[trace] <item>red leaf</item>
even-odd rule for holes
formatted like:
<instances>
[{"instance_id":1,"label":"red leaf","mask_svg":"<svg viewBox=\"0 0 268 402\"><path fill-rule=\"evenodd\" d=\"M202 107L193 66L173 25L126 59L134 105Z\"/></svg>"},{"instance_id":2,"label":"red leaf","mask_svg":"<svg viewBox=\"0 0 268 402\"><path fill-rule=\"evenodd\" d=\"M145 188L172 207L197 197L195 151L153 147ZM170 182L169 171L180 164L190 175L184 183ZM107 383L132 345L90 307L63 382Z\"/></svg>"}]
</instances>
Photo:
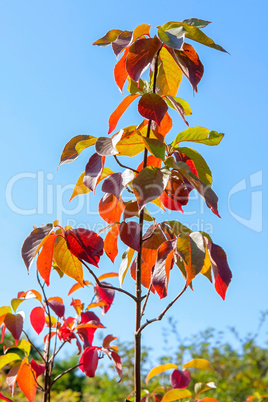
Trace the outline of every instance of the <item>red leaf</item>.
<instances>
[{"instance_id":1,"label":"red leaf","mask_svg":"<svg viewBox=\"0 0 268 402\"><path fill-rule=\"evenodd\" d=\"M97 153L95 153L90 157L85 169L85 173L83 181L83 184L92 191L95 191L96 186L98 182L98 180L101 175L103 168L105 157L103 157Z\"/></svg>"},{"instance_id":2,"label":"red leaf","mask_svg":"<svg viewBox=\"0 0 268 402\"><path fill-rule=\"evenodd\" d=\"M122 221L120 225L120 237L121 239L125 244L138 252L139 252L140 248L140 226L137 222L129 221L131 222L126 222Z\"/></svg>"},{"instance_id":3,"label":"red leaf","mask_svg":"<svg viewBox=\"0 0 268 402\"><path fill-rule=\"evenodd\" d=\"M167 292L169 279L169 273L173 266L174 262L173 255L174 257L174 251L176 247L177 241L176 239L174 240L169 240L161 244L159 248L158 248L156 264L155 265L152 277L152 284L161 299L167 296Z\"/></svg>"},{"instance_id":4,"label":"red leaf","mask_svg":"<svg viewBox=\"0 0 268 402\"><path fill-rule=\"evenodd\" d=\"M65 307L63 303L57 300L49 299L48 300L48 305L54 312L60 318L64 316L65 311Z\"/></svg>"},{"instance_id":5,"label":"red leaf","mask_svg":"<svg viewBox=\"0 0 268 402\"><path fill-rule=\"evenodd\" d=\"M121 381L122 377L122 365L120 356L115 352L113 350L111 353L111 356L114 362L116 370L120 378L119 382Z\"/></svg>"},{"instance_id":6,"label":"red leaf","mask_svg":"<svg viewBox=\"0 0 268 402\"><path fill-rule=\"evenodd\" d=\"M226 254L223 249L219 246L211 242L204 237L205 241L208 245L208 249L210 256L211 264L215 280L215 288L217 292L222 298L224 301L226 293L228 287L231 281L232 275L231 271L228 264Z\"/></svg>"},{"instance_id":7,"label":"red leaf","mask_svg":"<svg viewBox=\"0 0 268 402\"><path fill-rule=\"evenodd\" d=\"M125 67L126 59L129 50L130 49L126 48L124 54L115 66L114 71L114 75L116 83L118 86L121 92L123 91L123 87L126 80L128 76L128 74Z\"/></svg>"},{"instance_id":8,"label":"red leaf","mask_svg":"<svg viewBox=\"0 0 268 402\"><path fill-rule=\"evenodd\" d=\"M53 232L46 240L40 253L38 256L37 261L37 269L41 276L44 280L47 286L49 286L50 282L50 276L52 264L54 247L54 243L57 236Z\"/></svg>"},{"instance_id":9,"label":"red leaf","mask_svg":"<svg viewBox=\"0 0 268 402\"><path fill-rule=\"evenodd\" d=\"M104 307L103 305L102 308L102 313L103 315L107 313L110 308L112 303L113 303L115 292L113 289L105 288L99 287L101 286L96 285L94 288L94 292L96 297L96 302L99 303L100 301L104 301L105 303ZM110 285L109 284L103 281L102 284L106 285Z\"/></svg>"},{"instance_id":10,"label":"red leaf","mask_svg":"<svg viewBox=\"0 0 268 402\"><path fill-rule=\"evenodd\" d=\"M170 377L170 380L172 388L176 389L177 388L182 389L187 388L191 380L191 375L189 371L188 370L182 371L178 370L174 370Z\"/></svg>"},{"instance_id":11,"label":"red leaf","mask_svg":"<svg viewBox=\"0 0 268 402\"><path fill-rule=\"evenodd\" d=\"M112 334L108 335L103 339L103 348L107 348L106 349L110 347L110 343L114 340L118 338L113 336L114 335L110 335Z\"/></svg>"},{"instance_id":12,"label":"red leaf","mask_svg":"<svg viewBox=\"0 0 268 402\"><path fill-rule=\"evenodd\" d=\"M45 313L43 308L41 307L36 307L31 311L30 316L30 321L32 326L37 333L39 335L42 331L45 325Z\"/></svg>"},{"instance_id":13,"label":"red leaf","mask_svg":"<svg viewBox=\"0 0 268 402\"><path fill-rule=\"evenodd\" d=\"M113 194L105 194L100 201L99 206L99 211L100 215L106 222L110 224L115 223L120 221L120 218L122 213L124 209L124 205L122 201L117 199Z\"/></svg>"},{"instance_id":14,"label":"red leaf","mask_svg":"<svg viewBox=\"0 0 268 402\"><path fill-rule=\"evenodd\" d=\"M180 175L175 172L171 172L171 176L164 191L160 197L161 201L166 208L171 210L175 210L183 212L182 206L188 204L188 195L189 193L188 188L185 183L182 179Z\"/></svg>"},{"instance_id":15,"label":"red leaf","mask_svg":"<svg viewBox=\"0 0 268 402\"><path fill-rule=\"evenodd\" d=\"M154 133L155 136L161 141L163 141L164 138L171 129L172 127L172 120L167 111L166 113L162 120L161 121L160 125L158 125L154 122L152 122L152 129Z\"/></svg>"},{"instance_id":16,"label":"red leaf","mask_svg":"<svg viewBox=\"0 0 268 402\"><path fill-rule=\"evenodd\" d=\"M141 95L137 94L134 94L136 95L130 95L126 96L116 109L111 115L109 119L109 129L108 134L109 134L115 129L118 122L120 118L125 111L134 100L139 96Z\"/></svg>"},{"instance_id":17,"label":"red leaf","mask_svg":"<svg viewBox=\"0 0 268 402\"><path fill-rule=\"evenodd\" d=\"M4 322L6 326L6 327L11 333L15 341L16 346L17 345L23 328L23 316L20 314L19 313L15 315L8 313L5 317Z\"/></svg>"},{"instance_id":18,"label":"red leaf","mask_svg":"<svg viewBox=\"0 0 268 402\"><path fill-rule=\"evenodd\" d=\"M116 173L112 174L103 182L102 189L105 193L107 193L115 195L117 199L121 199L120 198L124 189L127 185L127 184L133 180L135 176L132 170L127 169L122 173Z\"/></svg>"},{"instance_id":19,"label":"red leaf","mask_svg":"<svg viewBox=\"0 0 268 402\"><path fill-rule=\"evenodd\" d=\"M33 359L32 358L30 365L31 363L31 368L35 371L36 375L36 379L37 378L44 373L46 369L45 364L39 364Z\"/></svg>"},{"instance_id":20,"label":"red leaf","mask_svg":"<svg viewBox=\"0 0 268 402\"><path fill-rule=\"evenodd\" d=\"M97 328L91 327L87 327L89 328L78 328L77 331L84 343L84 348L92 346L92 343L96 329ZM86 311L88 312L83 313L82 311L81 316L81 324L90 324L94 325L99 328L105 328L101 323L99 318L92 312Z\"/></svg>"},{"instance_id":21,"label":"red leaf","mask_svg":"<svg viewBox=\"0 0 268 402\"><path fill-rule=\"evenodd\" d=\"M107 234L104 241L104 250L107 255L111 260L114 264L114 261L116 257L118 254L118 249L117 242L119 234L119 230L120 224L116 224L112 226L110 230Z\"/></svg>"},{"instance_id":22,"label":"red leaf","mask_svg":"<svg viewBox=\"0 0 268 402\"><path fill-rule=\"evenodd\" d=\"M201 79L204 73L204 69L203 65L199 59L198 55L195 50L190 44L184 43L183 46L183 51L175 50L174 49L174 53L170 52L181 69L183 73L192 85L194 91L197 92L197 86Z\"/></svg>"},{"instance_id":23,"label":"red leaf","mask_svg":"<svg viewBox=\"0 0 268 402\"><path fill-rule=\"evenodd\" d=\"M89 377L93 377L95 376L95 372L97 368L98 364L98 353L95 347L87 347L81 356L79 363L80 364L79 368Z\"/></svg>"},{"instance_id":24,"label":"red leaf","mask_svg":"<svg viewBox=\"0 0 268 402\"><path fill-rule=\"evenodd\" d=\"M168 109L168 107L165 101L158 95L154 93L148 93L143 95L139 101L138 106L138 110L141 115L147 119L152 120L154 120L159 126Z\"/></svg>"},{"instance_id":25,"label":"red leaf","mask_svg":"<svg viewBox=\"0 0 268 402\"><path fill-rule=\"evenodd\" d=\"M147 69L152 62L155 55L161 47L161 41L156 37L152 38L146 39L140 39L134 42L131 46L128 54L126 60L126 69L129 75L134 81L138 81L143 72Z\"/></svg>"},{"instance_id":26,"label":"red leaf","mask_svg":"<svg viewBox=\"0 0 268 402\"><path fill-rule=\"evenodd\" d=\"M94 232L86 229L74 229L72 230L68 229L65 234L67 245L72 254L81 259L97 267L100 257L103 253L103 239Z\"/></svg>"}]
</instances>

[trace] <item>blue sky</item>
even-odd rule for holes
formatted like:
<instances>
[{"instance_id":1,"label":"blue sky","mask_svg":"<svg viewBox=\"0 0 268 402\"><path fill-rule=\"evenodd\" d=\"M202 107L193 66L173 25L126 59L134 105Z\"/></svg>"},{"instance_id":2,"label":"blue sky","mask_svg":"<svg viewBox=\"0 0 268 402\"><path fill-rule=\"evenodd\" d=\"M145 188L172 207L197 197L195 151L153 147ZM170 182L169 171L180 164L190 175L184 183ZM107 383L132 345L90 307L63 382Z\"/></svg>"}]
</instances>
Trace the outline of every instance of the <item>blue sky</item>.
<instances>
[{"instance_id":1,"label":"blue sky","mask_svg":"<svg viewBox=\"0 0 268 402\"><path fill-rule=\"evenodd\" d=\"M213 21L204 31L232 55L221 53L198 44L194 45L205 67L205 73L197 95L193 96L192 89L185 79L177 95L190 102L193 114L188 119L190 126L203 126L226 134L219 147L192 146L205 157L213 173L213 188L219 198L219 208L222 219L217 218L196 199L185 208L185 214L175 213L172 217L199 229L210 231L214 241L225 249L234 276L224 303L204 276L194 280L194 292L188 291L170 312L178 322L179 333L184 337L210 327L225 331L228 326L235 326L242 335L255 330L257 326L260 312L267 309L267 212L265 208L267 159L267 39L268 30L265 17L268 10L267 3L263 1L247 2L227 0L223 2L190 0L186 2L170 1L165 5L162 1L100 2L59 0L42 2L28 1L5 1L0 2L0 48L2 61L0 67L0 124L2 144L1 171L1 232L2 280L0 286L0 305L7 305L18 291L36 288L34 266L28 277L20 255L21 245L34 226L60 219L63 224L86 224L95 231L103 224L95 213L101 192L68 202L72 189L93 150L83 152L78 161L56 170L63 147L74 135L83 134L106 136L108 129L108 117L123 98L113 80L114 56L111 49L91 46L94 41L113 28L132 30L141 23L151 23L152 30L170 20L178 21L192 17ZM134 305L123 296L117 295L114 306L102 320L107 327L106 333L113 333L123 340L132 340ZM167 325L167 318L160 323L155 323L144 332L144 343L153 345L159 353L162 341L161 326ZM65 297L73 282L69 279L58 280L55 273L55 287L51 286L48 293ZM132 106L120 121L118 128L141 122L136 107ZM161 311L167 300L159 301L156 296L150 307L149 319ZM114 266L104 257L98 273L119 269L120 260L119 256ZM182 285L179 274L174 271L170 290L171 298ZM173 128L170 139L185 128L180 118L173 114ZM87 289L76 294L90 303L92 295ZM127 277L125 287L134 291L134 282Z\"/></svg>"}]
</instances>

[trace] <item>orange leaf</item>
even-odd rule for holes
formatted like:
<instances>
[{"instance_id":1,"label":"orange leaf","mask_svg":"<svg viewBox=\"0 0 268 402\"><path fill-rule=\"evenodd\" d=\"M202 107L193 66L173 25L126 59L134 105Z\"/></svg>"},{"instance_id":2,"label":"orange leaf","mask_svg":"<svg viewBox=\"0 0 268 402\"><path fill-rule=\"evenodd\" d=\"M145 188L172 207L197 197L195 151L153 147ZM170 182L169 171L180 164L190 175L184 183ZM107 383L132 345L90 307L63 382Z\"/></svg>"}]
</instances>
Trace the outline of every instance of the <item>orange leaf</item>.
<instances>
[{"instance_id":1,"label":"orange leaf","mask_svg":"<svg viewBox=\"0 0 268 402\"><path fill-rule=\"evenodd\" d=\"M41 276L44 280L47 286L49 286L50 282L50 276L52 264L53 257L54 243L57 236L53 231L47 238L39 255L38 254L37 263L37 269Z\"/></svg>"},{"instance_id":2,"label":"orange leaf","mask_svg":"<svg viewBox=\"0 0 268 402\"><path fill-rule=\"evenodd\" d=\"M129 106L136 98L140 96L139 94L134 94L136 95L129 95L123 99L123 100L116 109L111 115L109 119L109 129L108 134L109 134L115 129L118 122L120 118L125 111Z\"/></svg>"},{"instance_id":3,"label":"orange leaf","mask_svg":"<svg viewBox=\"0 0 268 402\"><path fill-rule=\"evenodd\" d=\"M167 296L167 292L169 279L169 274L172 267L173 267L174 261L173 257L176 246L176 239L174 240L169 240L162 243L158 249L157 254L157 258L152 277L152 283L159 296L161 299Z\"/></svg>"},{"instance_id":4,"label":"orange leaf","mask_svg":"<svg viewBox=\"0 0 268 402\"><path fill-rule=\"evenodd\" d=\"M81 284L77 283L73 285L69 291L68 296L74 292L75 291L83 287ZM91 285L93 284L88 281L83 281L83 284L87 286Z\"/></svg>"},{"instance_id":5,"label":"orange leaf","mask_svg":"<svg viewBox=\"0 0 268 402\"><path fill-rule=\"evenodd\" d=\"M123 91L123 87L126 80L128 76L128 74L125 67L126 58L129 50L129 48L126 48L124 52L124 54L115 66L114 71L114 75L116 83L118 86L121 92Z\"/></svg>"},{"instance_id":6,"label":"orange leaf","mask_svg":"<svg viewBox=\"0 0 268 402\"><path fill-rule=\"evenodd\" d=\"M152 128L153 132L157 139L158 139L161 141L163 141L163 139L171 129L172 127L172 120L167 111L161 122L159 126L155 123L153 122Z\"/></svg>"},{"instance_id":7,"label":"orange leaf","mask_svg":"<svg viewBox=\"0 0 268 402\"><path fill-rule=\"evenodd\" d=\"M114 261L118 253L118 249L117 242L119 234L119 230L120 224L116 224L112 226L110 230L107 234L104 241L104 250L107 255L111 260L114 264Z\"/></svg>"},{"instance_id":8,"label":"orange leaf","mask_svg":"<svg viewBox=\"0 0 268 402\"><path fill-rule=\"evenodd\" d=\"M37 386L36 381L36 376L34 371L33 371L28 363L28 359L25 358L23 362L22 363L17 376L17 383L19 387L28 400L29 402L33 402L35 398Z\"/></svg>"},{"instance_id":9,"label":"orange leaf","mask_svg":"<svg viewBox=\"0 0 268 402\"><path fill-rule=\"evenodd\" d=\"M112 194L107 194L100 200L99 207L99 211L100 215L106 222L110 224L115 223L120 221L120 218L122 213L124 209L124 205L121 199L119 200Z\"/></svg>"}]
</instances>

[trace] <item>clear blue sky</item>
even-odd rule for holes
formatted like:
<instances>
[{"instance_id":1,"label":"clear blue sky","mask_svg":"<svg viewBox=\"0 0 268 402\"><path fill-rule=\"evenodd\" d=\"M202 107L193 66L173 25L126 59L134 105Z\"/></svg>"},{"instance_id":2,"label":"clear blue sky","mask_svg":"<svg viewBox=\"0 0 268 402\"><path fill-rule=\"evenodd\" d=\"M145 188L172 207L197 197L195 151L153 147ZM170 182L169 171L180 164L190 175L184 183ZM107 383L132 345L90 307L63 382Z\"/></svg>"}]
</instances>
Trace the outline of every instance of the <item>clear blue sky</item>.
<instances>
[{"instance_id":1,"label":"clear blue sky","mask_svg":"<svg viewBox=\"0 0 268 402\"><path fill-rule=\"evenodd\" d=\"M77 161L56 171L62 149L67 141L77 134L106 135L108 130L108 118L122 98L113 80L114 57L111 48L98 48L90 45L112 28L133 30L140 23L150 23L153 28L171 20L179 21L186 18L194 17L213 21L204 31L230 52L231 56L197 44L195 46L205 67L205 73L197 95L193 96L189 83L185 79L178 94L191 104L193 115L188 119L191 127L198 125L227 134L219 147L195 147L206 159L213 173L214 183L213 187L219 198L220 220L208 210L203 211L199 200L193 200L185 210L185 215L177 213L171 217L212 232L213 241L225 249L234 276L224 303L216 293L213 286L202 276L194 281L194 292L188 291L173 309L172 314L178 321L180 335L186 336L209 327L225 330L229 326L235 326L243 335L256 329L260 311L267 310L267 215L265 185L267 170L267 39L268 31L266 18L268 7L264 0L252 2L227 0L223 2L191 0L185 2L141 1L130 2L50 0L43 2L2 0L0 4L0 124L2 149L1 166L1 262L0 305L7 305L18 291L35 287L34 266L28 278L20 253L21 245L34 224L40 225L59 218L64 225L74 218L74 225L86 224L96 231L101 224L94 212L101 192L68 202L73 187L93 150L85 151ZM131 340L133 332L131 317L135 307L122 296L117 295L114 306L102 320L107 327L106 333L113 333L123 340ZM155 323L144 332L144 343L153 345L158 351L162 342L161 327L168 323L165 318L161 324ZM66 295L73 282L67 278L59 281L54 273L55 288L52 284L48 295ZM139 123L140 118L133 105L120 121L119 127ZM111 270L118 271L120 256L114 266L104 258L99 270L99 274ZM161 311L166 302L155 297L149 319ZM185 128L180 119L174 114L173 136ZM171 298L182 284L179 274L174 273ZM76 295L90 302L92 296L87 289ZM133 281L127 278L126 287L134 290Z\"/></svg>"}]
</instances>

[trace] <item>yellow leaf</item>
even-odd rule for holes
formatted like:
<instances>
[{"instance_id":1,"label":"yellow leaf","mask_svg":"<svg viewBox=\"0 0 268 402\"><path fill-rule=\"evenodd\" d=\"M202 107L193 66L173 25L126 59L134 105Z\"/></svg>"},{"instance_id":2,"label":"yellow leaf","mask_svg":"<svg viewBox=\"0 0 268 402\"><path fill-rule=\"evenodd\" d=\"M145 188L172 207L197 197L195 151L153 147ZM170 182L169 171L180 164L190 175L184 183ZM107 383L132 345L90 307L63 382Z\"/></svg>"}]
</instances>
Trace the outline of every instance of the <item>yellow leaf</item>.
<instances>
[{"instance_id":1,"label":"yellow leaf","mask_svg":"<svg viewBox=\"0 0 268 402\"><path fill-rule=\"evenodd\" d=\"M70 202L74 197L78 195L85 194L89 193L91 190L83 184L83 180L85 175L85 172L83 172L80 176L74 188L73 192L69 201ZM113 172L110 168L106 167L104 167L101 175L99 179L98 178L98 183L109 175L113 173Z\"/></svg>"},{"instance_id":2,"label":"yellow leaf","mask_svg":"<svg viewBox=\"0 0 268 402\"><path fill-rule=\"evenodd\" d=\"M67 246L66 242L64 238L59 236L55 241L53 257L57 265L63 273L77 281L84 288L83 279L83 270L81 261L70 252Z\"/></svg>"},{"instance_id":3,"label":"yellow leaf","mask_svg":"<svg viewBox=\"0 0 268 402\"><path fill-rule=\"evenodd\" d=\"M165 47L162 47L160 54L160 58L162 63L159 68L159 71L157 79L157 93L160 95L167 95L176 96L179 86L182 80L183 74L180 68L169 52Z\"/></svg>"},{"instance_id":4,"label":"yellow leaf","mask_svg":"<svg viewBox=\"0 0 268 402\"><path fill-rule=\"evenodd\" d=\"M183 365L183 369L192 368L202 369L207 370L214 371L214 369L209 361L205 359L197 358L196 358L187 363Z\"/></svg>"},{"instance_id":5,"label":"yellow leaf","mask_svg":"<svg viewBox=\"0 0 268 402\"><path fill-rule=\"evenodd\" d=\"M161 402L166 402L177 401L178 399L185 398L193 396L192 395L190 391L186 389L174 389L167 392L162 399Z\"/></svg>"},{"instance_id":6,"label":"yellow leaf","mask_svg":"<svg viewBox=\"0 0 268 402\"><path fill-rule=\"evenodd\" d=\"M20 356L14 353L7 353L9 354L0 356L0 369L8 364L13 361L17 360L21 360Z\"/></svg>"},{"instance_id":7,"label":"yellow leaf","mask_svg":"<svg viewBox=\"0 0 268 402\"><path fill-rule=\"evenodd\" d=\"M155 376L163 372L173 368L174 369L178 369L177 365L170 363L166 364L165 364L158 366L154 367L148 374L146 378L146 382L147 384L149 380Z\"/></svg>"}]
</instances>

